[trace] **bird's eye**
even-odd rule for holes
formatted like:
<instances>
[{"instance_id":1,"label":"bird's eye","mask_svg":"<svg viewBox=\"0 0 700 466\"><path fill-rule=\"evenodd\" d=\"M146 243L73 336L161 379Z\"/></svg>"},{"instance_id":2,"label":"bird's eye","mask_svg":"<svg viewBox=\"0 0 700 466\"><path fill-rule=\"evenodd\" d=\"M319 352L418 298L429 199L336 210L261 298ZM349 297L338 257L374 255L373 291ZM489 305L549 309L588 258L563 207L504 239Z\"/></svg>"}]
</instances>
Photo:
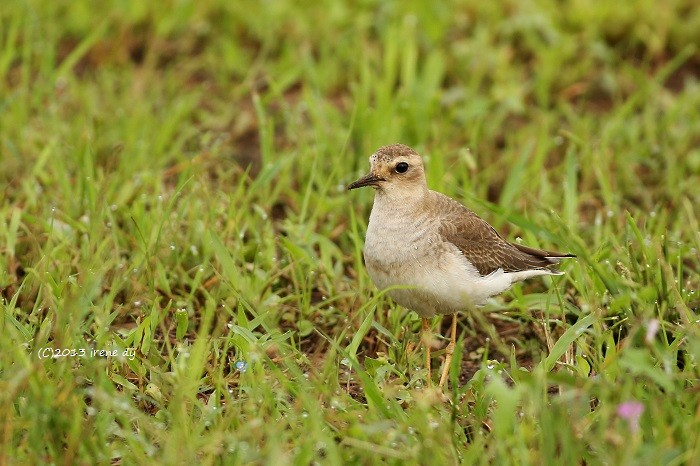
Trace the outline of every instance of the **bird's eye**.
<instances>
[{"instance_id":1,"label":"bird's eye","mask_svg":"<svg viewBox=\"0 0 700 466\"><path fill-rule=\"evenodd\" d=\"M404 162L401 162L396 165L395 170L398 173L404 173L408 170L409 166L408 163Z\"/></svg>"}]
</instances>

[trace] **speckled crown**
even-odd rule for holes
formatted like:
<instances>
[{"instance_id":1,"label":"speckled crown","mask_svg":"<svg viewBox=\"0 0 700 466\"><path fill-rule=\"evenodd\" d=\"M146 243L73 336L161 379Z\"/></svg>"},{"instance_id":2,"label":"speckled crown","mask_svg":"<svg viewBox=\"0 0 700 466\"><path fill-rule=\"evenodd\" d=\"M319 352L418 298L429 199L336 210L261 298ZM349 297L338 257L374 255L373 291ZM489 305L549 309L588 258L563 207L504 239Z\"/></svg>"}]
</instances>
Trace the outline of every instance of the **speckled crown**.
<instances>
[{"instance_id":1,"label":"speckled crown","mask_svg":"<svg viewBox=\"0 0 700 466\"><path fill-rule=\"evenodd\" d=\"M396 144L387 145L380 148L375 152L376 160L382 162L389 162L396 158L401 156L405 156L418 155L418 153L410 147L403 144L396 143Z\"/></svg>"}]
</instances>

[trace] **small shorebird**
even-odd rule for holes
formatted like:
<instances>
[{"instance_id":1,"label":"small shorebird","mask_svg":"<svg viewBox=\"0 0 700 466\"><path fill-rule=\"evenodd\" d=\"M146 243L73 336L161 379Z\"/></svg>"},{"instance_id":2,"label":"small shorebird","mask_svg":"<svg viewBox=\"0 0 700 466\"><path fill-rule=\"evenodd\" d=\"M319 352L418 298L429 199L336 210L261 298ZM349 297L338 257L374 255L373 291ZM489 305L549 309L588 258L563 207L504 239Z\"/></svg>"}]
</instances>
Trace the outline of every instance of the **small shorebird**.
<instances>
[{"instance_id":1,"label":"small shorebird","mask_svg":"<svg viewBox=\"0 0 700 466\"><path fill-rule=\"evenodd\" d=\"M466 310L483 303L489 297L507 290L513 283L536 276L563 274L556 267L560 260L574 255L532 248L509 242L502 238L490 224L456 201L440 193L428 189L422 160L418 153L403 144L393 144L381 148L370 157L370 173L349 185L348 190L371 185L376 192L367 230L364 251L365 265L374 284L381 289L392 287L387 293L396 303L416 312L422 317L424 342L429 342L429 318L439 314L452 314L451 337L445 352L445 359L439 385L445 384L456 341L456 312ZM430 344L425 344L427 373L429 384L431 379L430 364Z\"/></svg>"}]
</instances>

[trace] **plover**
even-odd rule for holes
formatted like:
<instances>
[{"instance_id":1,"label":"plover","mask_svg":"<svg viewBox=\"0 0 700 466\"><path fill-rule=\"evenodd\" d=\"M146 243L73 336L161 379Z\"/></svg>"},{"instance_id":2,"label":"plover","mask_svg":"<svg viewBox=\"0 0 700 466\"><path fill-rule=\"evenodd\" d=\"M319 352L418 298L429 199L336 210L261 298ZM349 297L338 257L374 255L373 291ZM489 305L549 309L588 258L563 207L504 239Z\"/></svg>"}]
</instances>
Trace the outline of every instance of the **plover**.
<instances>
[{"instance_id":1,"label":"plover","mask_svg":"<svg viewBox=\"0 0 700 466\"><path fill-rule=\"evenodd\" d=\"M457 312L468 310L483 303L487 298L505 291L516 282L536 276L563 274L556 267L562 258L576 257L572 254L537 249L506 241L492 226L463 205L447 196L428 189L422 159L416 151L403 144L383 146L370 157L370 173L347 186L349 190L367 186L373 187L376 192L367 230L363 254L367 270L374 284L381 289L390 288L387 293L395 302L418 313L422 319L424 333L429 336L430 328L428 318L438 315L453 314L450 341L445 351L445 359L439 385L444 387L456 341ZM426 344L427 381L431 381L430 362L430 345Z\"/></svg>"}]
</instances>

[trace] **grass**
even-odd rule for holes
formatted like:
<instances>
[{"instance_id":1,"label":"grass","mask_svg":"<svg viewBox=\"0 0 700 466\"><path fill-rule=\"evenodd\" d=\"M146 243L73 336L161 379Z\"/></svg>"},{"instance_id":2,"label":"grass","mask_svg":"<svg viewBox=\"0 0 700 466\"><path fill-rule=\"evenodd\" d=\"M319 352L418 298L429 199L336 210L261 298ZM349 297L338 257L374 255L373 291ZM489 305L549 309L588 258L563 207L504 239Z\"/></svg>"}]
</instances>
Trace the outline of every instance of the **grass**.
<instances>
[{"instance_id":1,"label":"grass","mask_svg":"<svg viewBox=\"0 0 700 466\"><path fill-rule=\"evenodd\" d=\"M0 228L0 464L245 464L697 464L700 460L698 392L700 251L700 12L690 0L604 4L596 2L323 2L312 7L296 2L114 2L14 0L0 8ZM426 156L429 186L464 201L512 239L577 253L563 278L530 281L489 302L481 311L460 316L460 339L446 397L426 385L417 316L394 305L373 287L363 268L361 251L372 192L346 192L343 186L367 170L367 158L378 146L394 142L410 144Z\"/></svg>"}]
</instances>

